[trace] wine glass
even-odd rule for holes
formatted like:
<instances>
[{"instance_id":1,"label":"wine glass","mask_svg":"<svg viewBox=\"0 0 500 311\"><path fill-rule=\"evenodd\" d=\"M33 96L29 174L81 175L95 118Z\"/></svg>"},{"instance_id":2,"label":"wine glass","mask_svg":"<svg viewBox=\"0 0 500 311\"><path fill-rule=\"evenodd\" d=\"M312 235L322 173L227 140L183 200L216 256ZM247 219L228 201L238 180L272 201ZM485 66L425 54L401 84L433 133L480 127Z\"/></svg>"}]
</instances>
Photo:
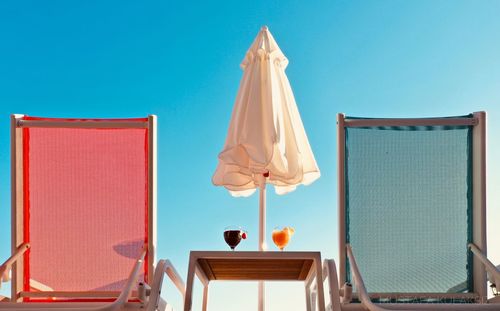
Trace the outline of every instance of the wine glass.
<instances>
[{"instance_id":1,"label":"wine glass","mask_svg":"<svg viewBox=\"0 0 500 311\"><path fill-rule=\"evenodd\" d=\"M240 243L241 239L246 239L247 233L239 227L235 226L229 226L224 229L224 234L223 234L225 242L227 243L230 248L234 251L235 247Z\"/></svg>"},{"instance_id":2,"label":"wine glass","mask_svg":"<svg viewBox=\"0 0 500 311\"><path fill-rule=\"evenodd\" d=\"M282 251L288 244L291 238L295 231L294 228L290 227L275 227L272 233L272 237L273 241L278 248Z\"/></svg>"}]
</instances>

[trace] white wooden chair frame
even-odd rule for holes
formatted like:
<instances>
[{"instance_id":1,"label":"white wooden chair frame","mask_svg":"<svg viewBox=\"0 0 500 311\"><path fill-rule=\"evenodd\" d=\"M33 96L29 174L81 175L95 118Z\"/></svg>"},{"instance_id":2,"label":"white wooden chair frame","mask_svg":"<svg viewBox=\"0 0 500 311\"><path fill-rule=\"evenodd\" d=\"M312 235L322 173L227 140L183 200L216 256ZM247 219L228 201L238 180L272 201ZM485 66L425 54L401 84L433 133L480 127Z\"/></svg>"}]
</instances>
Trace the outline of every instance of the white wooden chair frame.
<instances>
[{"instance_id":1,"label":"white wooden chair frame","mask_svg":"<svg viewBox=\"0 0 500 311\"><path fill-rule=\"evenodd\" d=\"M407 119L345 119L344 114L338 114L337 118L338 166L338 204L339 234L339 278L338 280L334 260L324 260L324 277L329 280L330 290L330 310L363 310L368 309L373 311L386 310L500 310L500 304L492 304L499 299L487 299L487 288L486 269L496 283L500 286L500 273L486 257L486 160L486 112L475 112L472 118L429 118ZM345 127L381 126L432 126L437 125L472 125L473 181L473 242L469 246L476 259L473 263L473 286L476 293L452 294L439 294L439 297L454 298L467 298L476 297L481 303L476 304L420 303L394 303L374 304L370 298L382 298L386 296L394 297L399 294L367 293L352 250L345 240L345 178ZM357 289L357 295L362 303L349 303L350 299L346 299L343 303L344 287L339 288L339 281L342 285L346 279L346 259L348 259L351 267L353 280ZM405 293L405 296L418 297L429 297L433 294Z\"/></svg>"},{"instance_id":2,"label":"white wooden chair frame","mask_svg":"<svg viewBox=\"0 0 500 311\"><path fill-rule=\"evenodd\" d=\"M11 170L12 200L11 204L12 226L12 256L0 266L0 282L9 280L9 272L12 271L11 290L10 302L0 302L0 310L21 310L25 309L46 310L118 310L124 308L138 308L150 311L166 308L166 302L159 298L164 276L166 273L184 298L185 292L185 284L171 263L167 260L160 260L155 267L156 247L157 190L156 186L157 182L156 170L157 164L157 147L156 116L150 115L147 121L142 122L122 120L118 121L94 120L75 120L70 122L53 120L22 120L23 115L11 115ZM121 292L69 292L53 291L48 288L41 288L41 292L22 292L21 287L23 276L23 270L19 268L23 266L23 254L30 248L29 244L23 243L23 179L22 152L23 140L22 127L36 127L51 128L55 127L78 128L148 128L149 167L148 176L148 230L149 243L132 268L128 279ZM64 302L50 303L22 302L22 297L51 297L74 298L116 298L112 303L86 302ZM131 291L135 286L143 264L148 264L148 279L152 281L152 286L145 284L139 284L138 291ZM139 298L140 302L127 302L131 296ZM143 263L146 252L148 256L148 262ZM82 267L74 267L78 269Z\"/></svg>"}]
</instances>

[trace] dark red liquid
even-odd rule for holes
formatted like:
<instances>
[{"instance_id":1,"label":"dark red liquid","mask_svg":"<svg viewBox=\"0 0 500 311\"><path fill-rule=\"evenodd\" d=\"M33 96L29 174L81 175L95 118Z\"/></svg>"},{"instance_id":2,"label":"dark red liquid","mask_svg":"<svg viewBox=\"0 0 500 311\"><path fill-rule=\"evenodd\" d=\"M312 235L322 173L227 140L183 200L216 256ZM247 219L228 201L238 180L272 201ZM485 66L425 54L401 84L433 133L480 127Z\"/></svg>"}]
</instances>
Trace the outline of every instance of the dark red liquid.
<instances>
[{"instance_id":1,"label":"dark red liquid","mask_svg":"<svg viewBox=\"0 0 500 311\"><path fill-rule=\"evenodd\" d=\"M241 231L239 230L226 230L228 231L224 231L224 238L226 242L231 248L232 250L240 243L241 239Z\"/></svg>"}]
</instances>

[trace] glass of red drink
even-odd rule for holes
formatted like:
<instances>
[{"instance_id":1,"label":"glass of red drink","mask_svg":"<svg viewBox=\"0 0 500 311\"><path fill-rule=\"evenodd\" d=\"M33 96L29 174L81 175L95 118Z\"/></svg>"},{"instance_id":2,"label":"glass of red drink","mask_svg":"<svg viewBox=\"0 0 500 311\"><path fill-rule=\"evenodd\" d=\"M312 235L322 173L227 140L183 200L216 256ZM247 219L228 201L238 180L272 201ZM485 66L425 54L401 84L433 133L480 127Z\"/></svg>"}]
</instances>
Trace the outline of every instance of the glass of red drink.
<instances>
[{"instance_id":1,"label":"glass of red drink","mask_svg":"<svg viewBox=\"0 0 500 311\"><path fill-rule=\"evenodd\" d=\"M242 239L246 239L246 237L247 233L239 227L235 226L225 227L223 236L225 241L234 252L235 247L239 244Z\"/></svg>"}]
</instances>

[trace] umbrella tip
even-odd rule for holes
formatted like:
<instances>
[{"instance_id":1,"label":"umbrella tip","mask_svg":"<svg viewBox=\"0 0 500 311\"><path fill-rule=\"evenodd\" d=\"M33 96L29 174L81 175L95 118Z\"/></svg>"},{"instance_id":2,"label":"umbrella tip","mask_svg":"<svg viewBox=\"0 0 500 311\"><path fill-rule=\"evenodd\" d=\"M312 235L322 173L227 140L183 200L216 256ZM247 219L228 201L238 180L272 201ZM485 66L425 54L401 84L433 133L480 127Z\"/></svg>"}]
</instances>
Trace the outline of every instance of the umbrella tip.
<instances>
[{"instance_id":1,"label":"umbrella tip","mask_svg":"<svg viewBox=\"0 0 500 311\"><path fill-rule=\"evenodd\" d=\"M261 27L261 31L268 31L268 27L265 25Z\"/></svg>"}]
</instances>

